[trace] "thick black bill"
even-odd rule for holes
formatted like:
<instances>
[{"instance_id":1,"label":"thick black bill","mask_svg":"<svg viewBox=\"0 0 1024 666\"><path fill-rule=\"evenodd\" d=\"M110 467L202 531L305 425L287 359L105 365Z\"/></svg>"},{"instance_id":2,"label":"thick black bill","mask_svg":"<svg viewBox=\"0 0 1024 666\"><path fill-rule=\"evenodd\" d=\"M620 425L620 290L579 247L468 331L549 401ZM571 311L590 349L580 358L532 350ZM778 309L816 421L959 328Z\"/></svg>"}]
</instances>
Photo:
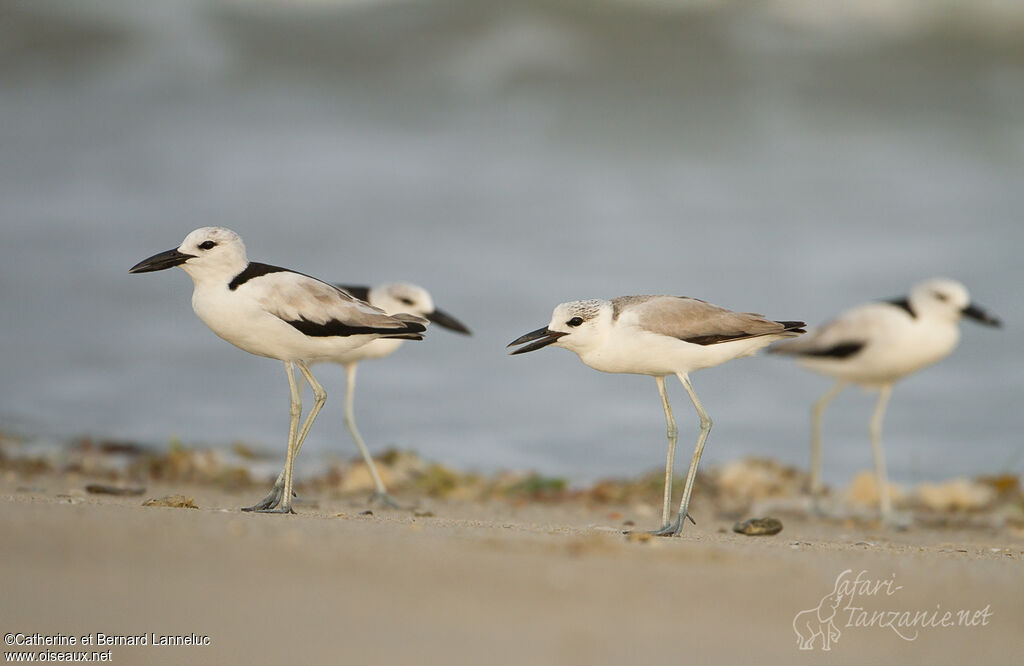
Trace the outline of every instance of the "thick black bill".
<instances>
[{"instance_id":1,"label":"thick black bill","mask_svg":"<svg viewBox=\"0 0 1024 666\"><path fill-rule=\"evenodd\" d=\"M196 256L179 252L176 248L152 256L138 263L130 269L129 273L140 273L158 271L163 270L177 266Z\"/></svg>"},{"instance_id":2,"label":"thick black bill","mask_svg":"<svg viewBox=\"0 0 1024 666\"><path fill-rule=\"evenodd\" d=\"M971 318L982 324L994 327L1001 327L1002 323L999 319L989 314L979 307L972 303L962 310L963 315Z\"/></svg>"},{"instance_id":3,"label":"thick black bill","mask_svg":"<svg viewBox=\"0 0 1024 666\"><path fill-rule=\"evenodd\" d=\"M426 319L442 327L467 335L471 334L470 330L464 325L452 316L441 310L436 309L431 313L424 315Z\"/></svg>"},{"instance_id":4,"label":"thick black bill","mask_svg":"<svg viewBox=\"0 0 1024 666\"><path fill-rule=\"evenodd\" d=\"M533 343L510 352L511 355L519 354L537 350L556 342L560 338L568 334L567 332L550 331L547 327L543 327L520 337L508 344L507 348L526 343L531 342Z\"/></svg>"}]
</instances>

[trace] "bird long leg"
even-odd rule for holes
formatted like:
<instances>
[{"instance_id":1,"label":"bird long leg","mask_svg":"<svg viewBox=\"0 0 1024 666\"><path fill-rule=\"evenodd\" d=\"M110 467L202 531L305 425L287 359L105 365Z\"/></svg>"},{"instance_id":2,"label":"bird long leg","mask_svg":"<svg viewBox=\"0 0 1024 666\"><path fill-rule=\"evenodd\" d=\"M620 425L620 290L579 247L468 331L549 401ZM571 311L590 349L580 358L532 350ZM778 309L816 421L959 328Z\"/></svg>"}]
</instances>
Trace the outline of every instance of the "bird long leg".
<instances>
[{"instance_id":1,"label":"bird long leg","mask_svg":"<svg viewBox=\"0 0 1024 666\"><path fill-rule=\"evenodd\" d=\"M313 420L327 401L327 392L315 378L304 363L298 361L299 368L313 392L313 407L302 426L302 430L296 435L295 449L292 460L298 455ZM281 504L282 499L285 495L285 487L289 464L286 456L285 464L269 492L265 497L255 504L244 507L242 511L254 511L265 512ZM288 374L288 384L292 391L292 409L294 413L296 396L298 396L298 412L292 414L292 421L289 431L289 447L291 451L291 431L298 423L298 415L302 415L302 397L298 390L293 371L286 362L285 367ZM296 493L288 492L288 507L291 508L291 499Z\"/></svg>"},{"instance_id":2,"label":"bird long leg","mask_svg":"<svg viewBox=\"0 0 1024 666\"><path fill-rule=\"evenodd\" d=\"M370 474L376 488L370 499L371 503L377 502L393 508L400 508L399 504L390 496L379 474L374 461L366 445L357 428L354 415L354 397L356 378L357 363L353 362L345 365L346 375L346 393L344 413L344 422L356 443Z\"/></svg>"},{"instance_id":3,"label":"bird long leg","mask_svg":"<svg viewBox=\"0 0 1024 666\"><path fill-rule=\"evenodd\" d=\"M295 363L286 361L285 366L290 392L290 423L285 465L282 471L270 492L266 497L254 506L243 508L243 511L250 511L268 513L294 513L291 507L292 465L298 449L298 426L301 413L301 394L296 383L293 372ZM308 368L303 372L308 374ZM301 369L303 364L299 363Z\"/></svg>"},{"instance_id":4,"label":"bird long leg","mask_svg":"<svg viewBox=\"0 0 1024 666\"><path fill-rule=\"evenodd\" d=\"M295 363L313 392L314 396L314 403L303 423L301 429L296 433L297 420L301 413L301 393L294 379L291 369L288 370L289 383L292 394L292 421L290 425L290 440L284 475L283 499L279 510L284 513L294 513L291 507L293 494L294 468L294 462L301 447L314 421L326 402L326 391L313 375L304 361L296 361Z\"/></svg>"},{"instance_id":5,"label":"bird long leg","mask_svg":"<svg viewBox=\"0 0 1024 666\"><path fill-rule=\"evenodd\" d=\"M821 468L822 421L824 412L827 407L847 385L846 381L840 379L834 386L815 402L812 411L812 430L810 472L810 492L813 497L817 497L822 493Z\"/></svg>"},{"instance_id":6,"label":"bird long leg","mask_svg":"<svg viewBox=\"0 0 1024 666\"><path fill-rule=\"evenodd\" d=\"M885 460L881 437L882 429L882 424L888 401L892 391L892 384L885 384L880 390L880 395L873 414L870 425L876 480L879 492L880 510L883 521L888 522L892 520L892 508Z\"/></svg>"},{"instance_id":7,"label":"bird long leg","mask_svg":"<svg viewBox=\"0 0 1024 666\"><path fill-rule=\"evenodd\" d=\"M666 389L664 376L656 376L657 387L662 401L666 419L668 444L665 474L662 522L661 529L666 529L669 525L671 505L674 459L678 436L678 431L668 398Z\"/></svg>"},{"instance_id":8,"label":"bird long leg","mask_svg":"<svg viewBox=\"0 0 1024 666\"><path fill-rule=\"evenodd\" d=\"M300 449L311 427L313 422L325 404L327 395L325 390L312 374L306 363L299 360L296 364L312 390L314 395L314 404L309 413L298 435L295 451L296 456Z\"/></svg>"},{"instance_id":9,"label":"bird long leg","mask_svg":"<svg viewBox=\"0 0 1024 666\"><path fill-rule=\"evenodd\" d=\"M285 513L294 513L291 507L291 495L293 483L293 466L298 447L298 425L302 410L301 397L301 391L298 387L294 377L294 363L287 362L286 369L291 397L289 434L284 471L284 481L282 501L278 507L269 511Z\"/></svg>"},{"instance_id":10,"label":"bird long leg","mask_svg":"<svg viewBox=\"0 0 1024 666\"><path fill-rule=\"evenodd\" d=\"M689 518L688 507L695 480L697 468L703 451L706 440L713 424L696 394L688 377L685 373L677 373L677 376L683 385L691 399L700 419L700 432L691 463L686 479L679 511L675 520L664 528L653 533L658 536L675 536L681 532L686 519Z\"/></svg>"}]
</instances>

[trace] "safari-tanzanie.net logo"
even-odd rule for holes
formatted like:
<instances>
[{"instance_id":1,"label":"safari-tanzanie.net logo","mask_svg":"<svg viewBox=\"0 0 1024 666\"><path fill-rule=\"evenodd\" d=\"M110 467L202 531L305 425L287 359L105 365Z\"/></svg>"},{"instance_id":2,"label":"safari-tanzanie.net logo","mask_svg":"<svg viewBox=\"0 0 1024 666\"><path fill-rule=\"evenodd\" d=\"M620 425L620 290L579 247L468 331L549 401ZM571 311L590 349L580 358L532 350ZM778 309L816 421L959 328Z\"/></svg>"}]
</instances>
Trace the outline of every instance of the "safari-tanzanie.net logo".
<instances>
[{"instance_id":1,"label":"safari-tanzanie.net logo","mask_svg":"<svg viewBox=\"0 0 1024 666\"><path fill-rule=\"evenodd\" d=\"M973 628L987 626L993 614L989 604L980 609L944 609L939 603L932 608L900 608L898 592L904 587L896 584L896 573L885 578L871 578L865 569L855 574L852 569L846 569L837 576L832 591L825 595L816 606L799 612L794 616L793 625L800 650L830 650L840 639L844 631L865 629L890 631L904 641L915 641L924 630L959 628Z\"/></svg>"}]
</instances>

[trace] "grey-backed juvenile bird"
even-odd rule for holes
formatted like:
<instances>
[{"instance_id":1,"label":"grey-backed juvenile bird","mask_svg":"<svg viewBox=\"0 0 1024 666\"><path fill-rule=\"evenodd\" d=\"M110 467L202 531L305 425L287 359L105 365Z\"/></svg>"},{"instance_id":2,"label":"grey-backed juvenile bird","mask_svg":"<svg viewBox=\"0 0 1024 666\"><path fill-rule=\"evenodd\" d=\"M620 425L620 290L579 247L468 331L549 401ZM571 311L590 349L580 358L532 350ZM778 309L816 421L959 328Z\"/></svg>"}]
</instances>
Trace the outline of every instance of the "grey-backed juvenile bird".
<instances>
[{"instance_id":1,"label":"grey-backed juvenile bird","mask_svg":"<svg viewBox=\"0 0 1024 666\"><path fill-rule=\"evenodd\" d=\"M563 347L576 353L586 365L603 372L651 375L655 378L667 421L668 445L663 502L662 527L653 533L660 536L679 535L685 521L699 461L712 424L690 382L689 373L752 354L775 341L802 334L804 323L797 321L771 321L758 314L734 312L694 298L644 295L622 297L611 300L587 300L564 303L557 306L548 325L515 339L508 347L526 344L510 353L517 354L536 350L548 345ZM670 521L672 473L677 436L677 429L665 389L665 376L675 375L686 390L700 418L700 432L686 479L680 509L675 520Z\"/></svg>"}]
</instances>

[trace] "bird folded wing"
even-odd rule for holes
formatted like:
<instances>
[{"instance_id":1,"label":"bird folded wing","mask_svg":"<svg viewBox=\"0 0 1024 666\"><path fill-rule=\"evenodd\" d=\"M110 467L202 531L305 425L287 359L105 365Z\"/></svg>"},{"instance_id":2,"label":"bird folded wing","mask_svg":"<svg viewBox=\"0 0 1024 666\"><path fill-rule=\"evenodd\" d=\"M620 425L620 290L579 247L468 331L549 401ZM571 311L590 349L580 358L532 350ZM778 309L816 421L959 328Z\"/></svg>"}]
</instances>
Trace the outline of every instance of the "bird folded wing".
<instances>
[{"instance_id":1,"label":"bird folded wing","mask_svg":"<svg viewBox=\"0 0 1024 666\"><path fill-rule=\"evenodd\" d=\"M260 279L264 293L257 299L263 310L289 323L298 322L307 323L306 328L318 326L329 326L331 331L323 334L342 335L344 330L351 329L355 332L371 332L377 330L408 329L410 323L420 323L419 318L404 320L389 316L382 310L370 305L331 285L298 273L284 272L269 274Z\"/></svg>"},{"instance_id":2,"label":"bird folded wing","mask_svg":"<svg viewBox=\"0 0 1024 666\"><path fill-rule=\"evenodd\" d=\"M629 313L636 317L636 325L652 333L673 337L696 344L706 345L759 336L781 333L786 329L783 325L752 313L738 313L694 298L667 296L656 296L631 307ZM630 316L624 313L623 317Z\"/></svg>"},{"instance_id":3,"label":"bird folded wing","mask_svg":"<svg viewBox=\"0 0 1024 666\"><path fill-rule=\"evenodd\" d=\"M357 299L367 302L369 301L370 286L354 285L335 284L335 286L343 290Z\"/></svg>"}]
</instances>

